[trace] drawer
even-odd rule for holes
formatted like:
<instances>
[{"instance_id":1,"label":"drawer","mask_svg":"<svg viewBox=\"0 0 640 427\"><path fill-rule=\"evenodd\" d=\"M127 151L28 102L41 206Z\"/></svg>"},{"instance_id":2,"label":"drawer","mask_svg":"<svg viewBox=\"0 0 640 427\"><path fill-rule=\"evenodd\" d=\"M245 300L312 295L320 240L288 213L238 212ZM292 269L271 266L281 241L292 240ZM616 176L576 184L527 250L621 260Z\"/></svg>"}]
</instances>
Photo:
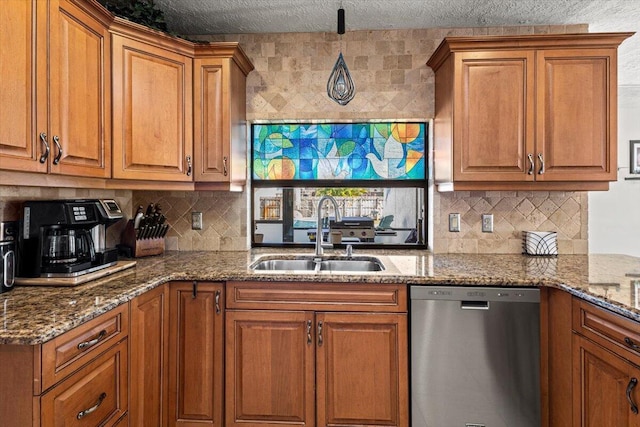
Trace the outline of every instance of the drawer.
<instances>
[{"instance_id":1,"label":"drawer","mask_svg":"<svg viewBox=\"0 0 640 427\"><path fill-rule=\"evenodd\" d=\"M227 282L226 307L232 309L274 309L297 310L338 311L397 312L407 312L407 289L405 285L395 284L324 283L276 282L260 282L248 281L246 282Z\"/></svg>"},{"instance_id":2,"label":"drawer","mask_svg":"<svg viewBox=\"0 0 640 427\"><path fill-rule=\"evenodd\" d=\"M128 304L124 304L67 332L42 345L42 391L46 390L62 379L69 375L100 353L117 342L128 336L129 326L129 317Z\"/></svg>"},{"instance_id":3,"label":"drawer","mask_svg":"<svg viewBox=\"0 0 640 427\"><path fill-rule=\"evenodd\" d=\"M74 374L61 382L41 397L41 427L66 426L115 426L128 409L127 339L116 345L97 357Z\"/></svg>"},{"instance_id":4,"label":"drawer","mask_svg":"<svg viewBox=\"0 0 640 427\"><path fill-rule=\"evenodd\" d=\"M636 322L614 313L596 306L578 298L574 297L572 303L572 322L574 331L596 342L612 351L621 355L636 364L640 364L640 324Z\"/></svg>"}]
</instances>

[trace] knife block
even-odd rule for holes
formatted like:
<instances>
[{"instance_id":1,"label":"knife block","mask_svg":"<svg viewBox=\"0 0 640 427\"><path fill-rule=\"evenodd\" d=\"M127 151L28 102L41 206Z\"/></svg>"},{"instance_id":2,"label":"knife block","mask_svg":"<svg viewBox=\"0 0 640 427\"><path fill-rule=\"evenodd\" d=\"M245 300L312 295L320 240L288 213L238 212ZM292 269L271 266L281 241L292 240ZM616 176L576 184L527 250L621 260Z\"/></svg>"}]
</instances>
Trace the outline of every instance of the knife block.
<instances>
[{"instance_id":1,"label":"knife block","mask_svg":"<svg viewBox=\"0 0 640 427\"><path fill-rule=\"evenodd\" d=\"M136 238L136 231L133 224L133 220L129 220L121 236L121 243L126 246L132 249L133 256L137 258L163 254L165 250L165 241L163 237L140 239Z\"/></svg>"}]
</instances>

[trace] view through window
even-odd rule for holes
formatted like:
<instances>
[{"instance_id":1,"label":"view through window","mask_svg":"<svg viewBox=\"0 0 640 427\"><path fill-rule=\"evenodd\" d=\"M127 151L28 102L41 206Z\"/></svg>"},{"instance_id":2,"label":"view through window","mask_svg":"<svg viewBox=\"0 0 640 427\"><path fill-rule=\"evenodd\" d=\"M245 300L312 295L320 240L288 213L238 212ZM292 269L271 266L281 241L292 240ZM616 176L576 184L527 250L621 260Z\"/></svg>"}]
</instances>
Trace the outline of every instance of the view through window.
<instances>
[{"instance_id":1,"label":"view through window","mask_svg":"<svg viewBox=\"0 0 640 427\"><path fill-rule=\"evenodd\" d=\"M330 232L340 233L339 243L370 246L385 245L425 245L426 238L423 221L425 209L426 168L425 147L426 123L378 123L318 124L256 124L252 126L252 209L254 245L271 245L314 244L316 237L318 216L322 220L323 240L330 241ZM338 205L341 221L336 222L333 203L324 203L319 213L318 202L324 196L332 196Z\"/></svg>"}]
</instances>

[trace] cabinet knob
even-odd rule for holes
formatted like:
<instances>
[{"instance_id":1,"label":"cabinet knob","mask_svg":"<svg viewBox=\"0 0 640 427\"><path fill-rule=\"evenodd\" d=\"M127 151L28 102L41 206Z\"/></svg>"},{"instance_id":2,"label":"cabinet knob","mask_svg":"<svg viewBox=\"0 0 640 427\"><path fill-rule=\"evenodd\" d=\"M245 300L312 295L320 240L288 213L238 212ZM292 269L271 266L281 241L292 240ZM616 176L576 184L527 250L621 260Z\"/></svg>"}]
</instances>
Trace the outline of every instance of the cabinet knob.
<instances>
[{"instance_id":1,"label":"cabinet knob","mask_svg":"<svg viewBox=\"0 0 640 427\"><path fill-rule=\"evenodd\" d=\"M47 135L45 132L41 132L43 133L40 133L39 137L43 146L44 146L44 151L39 160L40 163L45 163L48 157L50 152L50 148L48 143L47 140Z\"/></svg>"},{"instance_id":2,"label":"cabinet knob","mask_svg":"<svg viewBox=\"0 0 640 427\"><path fill-rule=\"evenodd\" d=\"M537 174L541 175L545 173L545 164L542 153L539 153L537 157L538 157L539 160L541 165L539 170Z\"/></svg>"},{"instance_id":3,"label":"cabinet knob","mask_svg":"<svg viewBox=\"0 0 640 427\"><path fill-rule=\"evenodd\" d=\"M53 140L57 148L57 154L53 161L53 165L58 165L60 161L63 151L61 146L59 137L56 135L54 135Z\"/></svg>"}]
</instances>

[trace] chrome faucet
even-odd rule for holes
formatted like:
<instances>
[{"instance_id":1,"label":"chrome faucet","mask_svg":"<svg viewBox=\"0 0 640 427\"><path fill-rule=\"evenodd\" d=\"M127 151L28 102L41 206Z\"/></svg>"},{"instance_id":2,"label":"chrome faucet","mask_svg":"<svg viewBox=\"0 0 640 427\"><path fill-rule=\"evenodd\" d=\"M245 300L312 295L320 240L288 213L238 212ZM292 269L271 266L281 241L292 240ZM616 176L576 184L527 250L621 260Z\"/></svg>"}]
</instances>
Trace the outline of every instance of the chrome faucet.
<instances>
[{"instance_id":1,"label":"chrome faucet","mask_svg":"<svg viewBox=\"0 0 640 427\"><path fill-rule=\"evenodd\" d=\"M323 256L323 248L322 244L323 238L322 215L322 206L324 201L328 200L332 202L334 207L335 215L335 221L338 222L341 220L340 217L339 208L336 200L332 196L326 195L319 200L317 208L317 228L316 233L315 252L315 256Z\"/></svg>"}]
</instances>

